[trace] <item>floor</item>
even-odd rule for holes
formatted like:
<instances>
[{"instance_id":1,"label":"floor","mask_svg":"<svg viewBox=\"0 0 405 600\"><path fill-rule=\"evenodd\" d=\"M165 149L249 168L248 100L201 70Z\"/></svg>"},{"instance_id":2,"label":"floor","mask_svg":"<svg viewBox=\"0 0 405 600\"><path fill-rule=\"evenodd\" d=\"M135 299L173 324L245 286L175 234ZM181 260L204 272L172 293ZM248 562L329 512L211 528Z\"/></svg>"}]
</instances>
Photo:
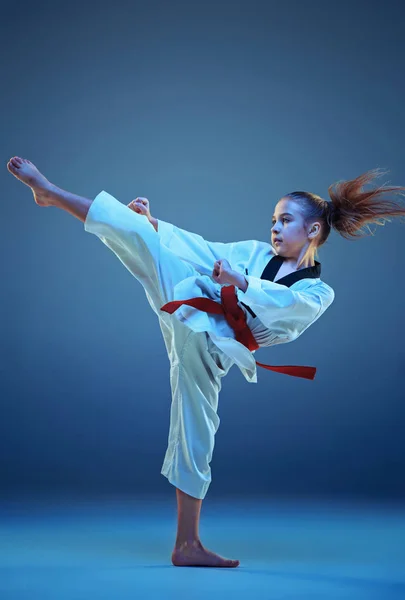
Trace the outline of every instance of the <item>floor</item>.
<instances>
[{"instance_id":1,"label":"floor","mask_svg":"<svg viewBox=\"0 0 405 600\"><path fill-rule=\"evenodd\" d=\"M0 600L28 599L32 600L109 599L119 600L176 599L222 599L345 600L405 600L405 506L357 502L278 500L262 498L205 500L201 510L200 539L206 547L226 557L240 559L240 566L233 569L181 568L172 566L170 559L176 532L176 512L175 499L116 497L42 497L29 498L0 498Z\"/></svg>"}]
</instances>

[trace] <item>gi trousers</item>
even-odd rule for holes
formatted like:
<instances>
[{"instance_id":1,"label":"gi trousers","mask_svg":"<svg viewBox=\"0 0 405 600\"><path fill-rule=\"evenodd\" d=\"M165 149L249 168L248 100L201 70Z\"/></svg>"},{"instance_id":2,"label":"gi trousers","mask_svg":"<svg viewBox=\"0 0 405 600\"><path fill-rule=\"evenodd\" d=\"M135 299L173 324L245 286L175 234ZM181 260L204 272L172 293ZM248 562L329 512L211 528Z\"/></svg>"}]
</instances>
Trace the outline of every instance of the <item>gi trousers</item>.
<instances>
[{"instance_id":1,"label":"gi trousers","mask_svg":"<svg viewBox=\"0 0 405 600\"><path fill-rule=\"evenodd\" d=\"M96 197L91 205L84 224L85 230L98 236L105 245L110 248L128 270L143 286L149 304L158 317L170 363L171 406L168 444L161 471L171 484L193 497L203 499L211 482L211 463L216 435L220 421L217 411L221 380L229 371L235 362L213 343L207 332L195 332L174 316L160 310L161 306L174 299L173 288L182 280L193 275L199 275L192 265L184 261L162 244L159 235L144 215L137 214L103 190Z\"/></svg>"}]
</instances>

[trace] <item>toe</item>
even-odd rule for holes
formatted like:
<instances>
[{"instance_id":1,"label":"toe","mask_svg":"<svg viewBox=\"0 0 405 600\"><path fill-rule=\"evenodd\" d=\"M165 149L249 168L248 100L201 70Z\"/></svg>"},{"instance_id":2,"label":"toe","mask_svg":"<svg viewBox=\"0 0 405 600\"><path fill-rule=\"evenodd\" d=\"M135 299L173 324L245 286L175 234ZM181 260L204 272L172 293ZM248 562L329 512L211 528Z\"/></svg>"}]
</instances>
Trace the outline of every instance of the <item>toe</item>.
<instances>
[{"instance_id":1,"label":"toe","mask_svg":"<svg viewBox=\"0 0 405 600\"><path fill-rule=\"evenodd\" d=\"M238 561L231 559L224 559L223 561L223 565L227 567L231 567L236 566L236 564Z\"/></svg>"}]
</instances>

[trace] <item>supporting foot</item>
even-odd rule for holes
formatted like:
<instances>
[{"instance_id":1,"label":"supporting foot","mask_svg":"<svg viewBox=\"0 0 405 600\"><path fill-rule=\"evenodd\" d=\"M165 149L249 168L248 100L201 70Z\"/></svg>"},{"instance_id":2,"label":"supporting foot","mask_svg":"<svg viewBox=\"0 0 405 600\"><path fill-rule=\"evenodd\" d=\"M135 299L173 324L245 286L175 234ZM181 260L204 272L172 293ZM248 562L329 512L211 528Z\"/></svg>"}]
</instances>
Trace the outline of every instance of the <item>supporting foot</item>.
<instances>
[{"instance_id":1,"label":"supporting foot","mask_svg":"<svg viewBox=\"0 0 405 600\"><path fill-rule=\"evenodd\" d=\"M231 568L239 566L240 562L239 560L233 560L224 558L206 549L199 540L191 542L186 542L176 545L172 554L172 564L175 566L186 566L209 567L226 567Z\"/></svg>"}]
</instances>

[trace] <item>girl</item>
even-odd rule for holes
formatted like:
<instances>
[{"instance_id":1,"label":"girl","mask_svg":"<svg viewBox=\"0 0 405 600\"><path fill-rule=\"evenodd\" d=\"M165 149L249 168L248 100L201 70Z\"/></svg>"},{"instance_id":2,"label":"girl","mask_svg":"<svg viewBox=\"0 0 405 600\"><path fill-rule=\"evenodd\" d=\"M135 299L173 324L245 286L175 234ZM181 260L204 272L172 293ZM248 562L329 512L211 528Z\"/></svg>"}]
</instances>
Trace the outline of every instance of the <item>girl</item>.
<instances>
[{"instance_id":1,"label":"girl","mask_svg":"<svg viewBox=\"0 0 405 600\"><path fill-rule=\"evenodd\" d=\"M249 382L257 383L256 365L286 374L313 379L315 368L290 366L274 367L255 362L253 354L257 348L292 341L320 317L334 300L334 290L320 279L321 265L315 258L319 247L326 242L332 226L346 238L352 238L367 223L385 224L377 219L405 215L405 208L382 197L385 193L403 194L405 187L381 187L368 191L361 189L380 173L376 168L353 180L338 183L336 189L329 188L331 203L309 192L293 192L279 199L272 220L272 243L249 240L232 243L212 242L151 216L148 199L138 198L126 206L103 190L93 201L62 190L46 179L30 161L14 156L6 166L13 175L32 189L36 203L41 206L57 206L83 221L85 230L94 234L111 249L130 272L143 286L151 307L157 315L170 361L170 380L172 396L168 445L161 472L176 488L178 515L177 535L171 562L177 566L237 567L240 561L226 559L206 549L199 539L199 522L201 506L211 481L210 465L219 419L217 409L222 379L235 363Z\"/></svg>"}]
</instances>

